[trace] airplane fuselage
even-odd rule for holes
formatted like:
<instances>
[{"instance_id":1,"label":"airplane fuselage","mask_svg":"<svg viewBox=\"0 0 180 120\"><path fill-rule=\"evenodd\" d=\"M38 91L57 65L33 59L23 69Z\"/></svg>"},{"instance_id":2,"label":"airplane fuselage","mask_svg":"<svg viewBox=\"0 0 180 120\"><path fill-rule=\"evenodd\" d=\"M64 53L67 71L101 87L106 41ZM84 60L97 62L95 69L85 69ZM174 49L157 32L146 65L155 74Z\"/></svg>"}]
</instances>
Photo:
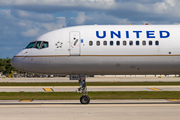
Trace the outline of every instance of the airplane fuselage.
<instances>
[{"instance_id":1,"label":"airplane fuselage","mask_svg":"<svg viewBox=\"0 0 180 120\"><path fill-rule=\"evenodd\" d=\"M37 38L31 42L33 44L28 46L23 50L12 58L12 65L17 69L28 72L48 74L68 74L103 75L121 75L164 74L166 75L171 74L179 74L180 68L180 47L179 43L180 37L180 26L176 25L109 25L94 25L90 26L81 26L65 28L53 31L45 34Z\"/></svg>"}]
</instances>

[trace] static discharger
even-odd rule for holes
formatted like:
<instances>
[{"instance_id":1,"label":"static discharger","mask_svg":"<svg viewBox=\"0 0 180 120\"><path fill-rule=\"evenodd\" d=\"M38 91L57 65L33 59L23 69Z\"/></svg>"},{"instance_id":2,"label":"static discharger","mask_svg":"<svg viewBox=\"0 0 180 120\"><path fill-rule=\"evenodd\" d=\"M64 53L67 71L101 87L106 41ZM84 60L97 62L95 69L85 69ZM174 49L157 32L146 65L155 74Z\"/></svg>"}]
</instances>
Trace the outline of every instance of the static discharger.
<instances>
[{"instance_id":1,"label":"static discharger","mask_svg":"<svg viewBox=\"0 0 180 120\"><path fill-rule=\"evenodd\" d=\"M43 90L48 92L51 91L55 91L51 88L43 88Z\"/></svg>"}]
</instances>

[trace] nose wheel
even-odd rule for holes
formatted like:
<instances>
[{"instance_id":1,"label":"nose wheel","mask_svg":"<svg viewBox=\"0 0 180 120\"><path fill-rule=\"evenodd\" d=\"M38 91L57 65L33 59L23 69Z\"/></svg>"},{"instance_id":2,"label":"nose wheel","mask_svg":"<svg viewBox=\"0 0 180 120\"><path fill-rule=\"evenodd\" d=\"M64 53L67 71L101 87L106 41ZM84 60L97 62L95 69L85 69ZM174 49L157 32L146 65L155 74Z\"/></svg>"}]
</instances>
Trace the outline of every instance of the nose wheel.
<instances>
[{"instance_id":1,"label":"nose wheel","mask_svg":"<svg viewBox=\"0 0 180 120\"><path fill-rule=\"evenodd\" d=\"M81 104L89 104L90 100L90 99L87 95L83 95L80 99Z\"/></svg>"}]
</instances>

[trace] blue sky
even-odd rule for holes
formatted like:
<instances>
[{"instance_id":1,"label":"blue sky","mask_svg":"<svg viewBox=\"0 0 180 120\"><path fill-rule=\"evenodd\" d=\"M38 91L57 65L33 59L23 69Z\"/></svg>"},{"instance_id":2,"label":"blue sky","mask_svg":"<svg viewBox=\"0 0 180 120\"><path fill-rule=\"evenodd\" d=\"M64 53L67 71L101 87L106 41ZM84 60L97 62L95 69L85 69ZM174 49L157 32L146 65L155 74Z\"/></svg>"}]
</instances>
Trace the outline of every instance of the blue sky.
<instances>
[{"instance_id":1,"label":"blue sky","mask_svg":"<svg viewBox=\"0 0 180 120\"><path fill-rule=\"evenodd\" d=\"M30 41L34 39L40 35L50 31L66 27L81 25L91 25L95 24L104 25L122 25L137 24L141 25L147 22L150 24L180 24L180 14L179 10L180 6L180 0L0 0L0 58L12 57L24 48Z\"/></svg>"}]
</instances>

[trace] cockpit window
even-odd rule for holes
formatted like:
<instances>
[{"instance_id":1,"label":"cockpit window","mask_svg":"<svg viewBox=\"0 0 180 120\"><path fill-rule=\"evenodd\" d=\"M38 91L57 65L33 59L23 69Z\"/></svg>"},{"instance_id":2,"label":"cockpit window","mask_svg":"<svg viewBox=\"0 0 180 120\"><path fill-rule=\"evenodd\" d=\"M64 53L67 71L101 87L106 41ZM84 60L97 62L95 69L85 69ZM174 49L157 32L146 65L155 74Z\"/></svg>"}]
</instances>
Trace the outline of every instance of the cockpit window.
<instances>
[{"instance_id":1,"label":"cockpit window","mask_svg":"<svg viewBox=\"0 0 180 120\"><path fill-rule=\"evenodd\" d=\"M41 49L49 47L49 46L48 42L42 41L38 41L34 42L31 42L26 48L26 49L33 48Z\"/></svg>"},{"instance_id":2,"label":"cockpit window","mask_svg":"<svg viewBox=\"0 0 180 120\"><path fill-rule=\"evenodd\" d=\"M47 48L49 46L48 43L48 42L43 41L43 42L40 49Z\"/></svg>"},{"instance_id":3,"label":"cockpit window","mask_svg":"<svg viewBox=\"0 0 180 120\"><path fill-rule=\"evenodd\" d=\"M36 42L36 45L33 47L39 49L40 45L41 45L41 41Z\"/></svg>"},{"instance_id":4,"label":"cockpit window","mask_svg":"<svg viewBox=\"0 0 180 120\"><path fill-rule=\"evenodd\" d=\"M33 42L29 43L29 45L25 48L29 49L27 48L33 48L33 47L35 43L36 42Z\"/></svg>"}]
</instances>

